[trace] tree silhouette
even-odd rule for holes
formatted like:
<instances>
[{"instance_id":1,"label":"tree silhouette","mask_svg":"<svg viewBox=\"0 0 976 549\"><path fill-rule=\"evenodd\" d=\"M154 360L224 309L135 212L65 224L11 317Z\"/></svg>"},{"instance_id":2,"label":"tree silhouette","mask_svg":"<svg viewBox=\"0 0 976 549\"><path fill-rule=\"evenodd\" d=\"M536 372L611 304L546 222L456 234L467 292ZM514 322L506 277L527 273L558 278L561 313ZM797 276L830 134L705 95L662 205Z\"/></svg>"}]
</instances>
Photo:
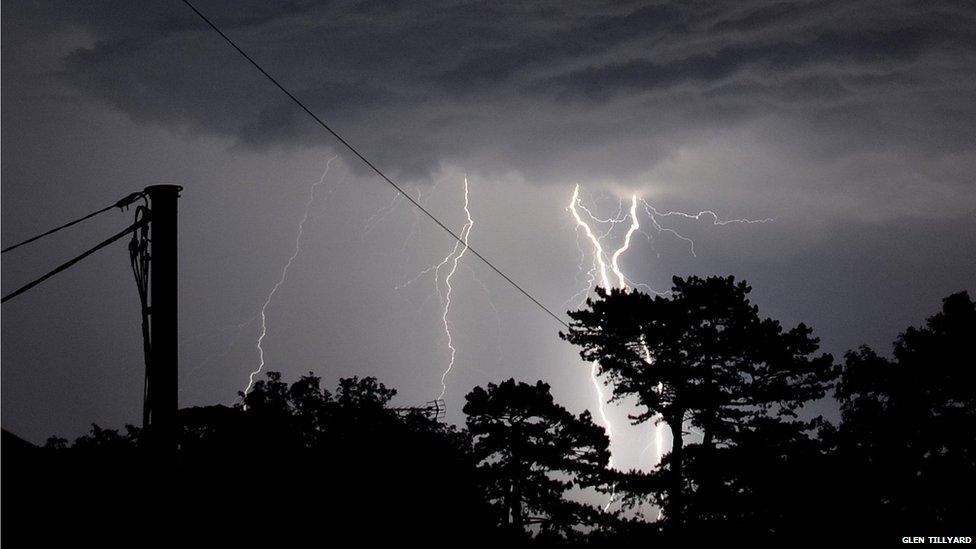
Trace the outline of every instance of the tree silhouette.
<instances>
[{"instance_id":1,"label":"tree silhouette","mask_svg":"<svg viewBox=\"0 0 976 549\"><path fill-rule=\"evenodd\" d=\"M965 291L944 298L941 311L928 319L924 327L910 327L896 339L893 359L884 358L866 345L847 354L836 396L841 405L842 421L832 438L841 461L838 470L849 487L843 501L855 508L862 521L924 528L970 525L976 509L971 496L976 490L976 369L973 358L976 353L976 305Z\"/></svg>"},{"instance_id":2,"label":"tree silhouette","mask_svg":"<svg viewBox=\"0 0 976 549\"><path fill-rule=\"evenodd\" d=\"M759 416L750 418L748 428L742 430L729 442L710 448L702 444L689 444L686 448L684 475L686 498L687 532L700 540L717 541L745 535L757 542L790 542L799 533L805 533L810 540L810 523L830 510L832 502L823 496L831 484L825 470L823 448L813 428L821 425L822 421L811 422ZM820 529L828 529L835 520L830 512L830 519L822 521Z\"/></svg>"},{"instance_id":3,"label":"tree silhouette","mask_svg":"<svg viewBox=\"0 0 976 549\"><path fill-rule=\"evenodd\" d=\"M791 418L804 403L823 397L834 374L830 355L812 356L818 347L818 340L811 336L811 329L802 324L785 332L778 321L761 318L747 297L751 289L745 282L736 283L733 277L711 277L703 279L694 276L684 279L675 276L670 297L652 297L640 292L597 289L599 300L587 299L587 309L569 313L572 320L568 331L559 336L581 347L583 359L598 362L600 374L606 374L613 386L612 401L635 395L645 411L631 417L635 424L649 421L659 413L672 432L673 444L667 463L670 476L668 492L662 496L669 524L679 529L685 520L685 501L688 490L685 474L684 429L686 422L704 433L698 458L716 464L713 454L717 445L731 445L747 431L755 430L763 418ZM704 494L712 490L719 479L708 476L714 467L701 467L704 476L696 482Z\"/></svg>"},{"instance_id":4,"label":"tree silhouette","mask_svg":"<svg viewBox=\"0 0 976 549\"><path fill-rule=\"evenodd\" d=\"M467 395L464 410L468 430L473 438L475 455L486 478L486 493L499 509L499 521L519 531L531 524L540 524L543 531L572 535L572 527L579 524L593 524L599 520L599 512L591 507L564 499L565 492L574 487L595 487L601 483L601 474L609 459L608 440L602 429L593 422L589 412L585 411L576 416L554 402L549 385L539 381L534 385L509 379L498 385L490 384L486 388L476 387Z\"/></svg>"},{"instance_id":5,"label":"tree silhouette","mask_svg":"<svg viewBox=\"0 0 976 549\"><path fill-rule=\"evenodd\" d=\"M548 384L507 381L473 389L465 398L466 430L439 422L427 408L391 407L396 392L371 377L342 378L330 391L311 372L290 384L271 371L235 406L212 405L179 410L180 446L176 461L163 464L145 450L140 429L128 426L122 432L95 426L72 444L54 436L41 448L3 431L3 540L111 546L186 543L240 546L422 544L426 546L576 543L627 545L741 539L784 545L823 536L877 541L879 535L971 535L976 475L976 305L966 292L947 296L939 313L898 336L890 359L865 346L847 354L843 369L833 368L830 355L816 355L817 341L803 324L786 331L775 321L762 318L748 299L749 285L730 278L676 278L669 298L602 289L583 311L572 312L568 339L614 383L612 399L635 396L642 407L632 420L639 423L660 414L677 435L673 450L653 472L607 470L609 440L587 411L575 416L554 401ZM623 511L613 515L579 502L591 490L606 493L612 489L626 508L651 500L665 508L664 521L646 522ZM840 372L835 394L842 414L838 427L800 412L804 404L823 395ZM683 429L700 431L702 443L684 442Z\"/></svg>"},{"instance_id":6,"label":"tree silhouette","mask_svg":"<svg viewBox=\"0 0 976 549\"><path fill-rule=\"evenodd\" d=\"M19 503L14 516L5 511L4 535L11 531L18 537L36 536L48 524L58 525L53 540L76 543L83 541L109 547L192 541L201 545L249 547L305 546L332 542L342 546L412 544L439 545L469 537L491 543L498 539L499 529L491 519L491 509L481 490L468 434L419 410L396 409L389 405L396 392L373 378L343 378L333 390L322 389L319 377L309 374L288 385L277 372L270 372L248 392L243 405L185 408L177 413L181 428L178 460L167 475L141 450L138 429L123 433L97 427L69 447L64 440L53 439L49 447L20 452L24 457L4 462L5 490L12 464L23 481L13 486ZM7 517L16 517L17 527L8 531ZM160 520L174 527L160 531Z\"/></svg>"}]
</instances>

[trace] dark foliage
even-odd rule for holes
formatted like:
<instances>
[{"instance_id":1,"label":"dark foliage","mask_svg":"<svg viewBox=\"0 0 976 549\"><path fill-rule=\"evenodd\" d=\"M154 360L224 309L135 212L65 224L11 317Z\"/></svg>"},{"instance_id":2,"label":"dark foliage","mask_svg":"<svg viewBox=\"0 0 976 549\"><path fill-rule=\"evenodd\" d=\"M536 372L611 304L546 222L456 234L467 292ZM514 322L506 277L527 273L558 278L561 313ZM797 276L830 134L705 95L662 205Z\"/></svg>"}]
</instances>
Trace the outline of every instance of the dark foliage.
<instances>
[{"instance_id":1,"label":"dark foliage","mask_svg":"<svg viewBox=\"0 0 976 549\"><path fill-rule=\"evenodd\" d=\"M42 449L3 431L3 541L10 545L287 547L292 546L443 546L592 545L643 546L738 540L793 546L843 534L848 541L897 542L902 536L971 535L976 479L976 306L966 293L952 294L922 328L908 328L896 341L891 359L864 347L847 353L842 369L834 367L830 355L815 355L818 341L803 324L786 331L775 320L761 318L747 297L750 286L733 278L677 279L671 296L652 298L638 292L603 292L582 311L573 312L571 329L563 337L578 345L613 384L613 399L636 396L643 409L632 421L649 422L659 414L675 432L696 429L702 441L685 444L679 436L659 467L650 473L608 469L608 438L588 413L573 414L555 402L548 384L507 381L473 389L465 398L466 429L445 425L423 409L391 408L395 391L370 378L343 378L331 392L311 373L288 385L272 371L238 405L180 409L180 449L175 463L149 454L140 429L128 425L123 433L93 425L90 433L73 441L52 437ZM839 426L805 414L803 407L832 388L842 411ZM608 513L586 503L585 493L614 493L626 512ZM645 523L627 511L648 501L664 508L663 520Z\"/></svg>"},{"instance_id":2,"label":"dark foliage","mask_svg":"<svg viewBox=\"0 0 976 549\"><path fill-rule=\"evenodd\" d=\"M885 358L866 346L848 353L836 394L843 416L839 428L826 430L825 437L835 457L836 472L846 493L841 503L846 517L857 517L852 521L882 529L895 527L913 532L943 531L960 535L971 531L976 511L973 495L976 491L976 360L976 305L964 291L945 298L941 312L929 318L923 328L910 327L895 341L893 359Z\"/></svg>"},{"instance_id":3,"label":"dark foliage","mask_svg":"<svg viewBox=\"0 0 976 549\"><path fill-rule=\"evenodd\" d=\"M577 526L596 526L605 522L603 512L591 506L567 499L564 495L569 489L598 487L606 490L603 474L609 459L609 441L602 428L594 423L589 412L585 411L576 416L554 402L549 386L541 381L531 385L511 379L498 385L489 384L487 389L477 387L466 396L465 412L468 431L473 438L473 448L485 480L486 495L494 504L499 522L521 534L528 525L538 525L544 537L574 538Z\"/></svg>"},{"instance_id":4,"label":"dark foliage","mask_svg":"<svg viewBox=\"0 0 976 549\"><path fill-rule=\"evenodd\" d=\"M5 498L16 492L17 509L5 517L5 525L18 520L17 534L37 535L51 517L57 517L59 530L52 535L88 540L100 546L133 546L185 540L228 546L281 546L291 544L431 544L465 535L487 541L498 539L490 511L475 482L477 475L466 434L416 412L392 410L387 404L395 393L372 378L342 379L334 394L319 388L319 379L311 374L288 386L274 372L256 384L242 405L181 409L182 432L179 465L155 464L140 446L137 429L125 435L94 427L90 435L80 438L69 450L61 440L33 452L38 457L17 464L37 484L5 493ZM162 518L173 527L161 531L149 527Z\"/></svg>"},{"instance_id":5,"label":"dark foliage","mask_svg":"<svg viewBox=\"0 0 976 549\"><path fill-rule=\"evenodd\" d=\"M587 300L587 309L569 313L572 321L568 332L559 335L582 348L581 357L596 364L612 385L613 400L634 396L645 411L632 417L635 424L653 420L658 414L676 436L666 463L666 490L655 493L655 500L666 508L666 523L675 532L698 522L738 520L764 511L747 507L734 509L722 504L733 493L741 495L732 477L737 450L750 441L765 440L771 432L778 438L802 439L802 431L812 426L796 420L797 410L809 401L823 397L834 375L830 355L813 356L819 342L803 324L785 332L776 320L761 318L747 296L751 289L745 282L736 283L733 277L675 278L670 297L652 297L640 292L598 289L599 300ZM682 435L689 426L703 432L703 442L697 448L685 448ZM692 458L695 471L685 470ZM743 496L737 503L745 504L749 499Z\"/></svg>"}]
</instances>

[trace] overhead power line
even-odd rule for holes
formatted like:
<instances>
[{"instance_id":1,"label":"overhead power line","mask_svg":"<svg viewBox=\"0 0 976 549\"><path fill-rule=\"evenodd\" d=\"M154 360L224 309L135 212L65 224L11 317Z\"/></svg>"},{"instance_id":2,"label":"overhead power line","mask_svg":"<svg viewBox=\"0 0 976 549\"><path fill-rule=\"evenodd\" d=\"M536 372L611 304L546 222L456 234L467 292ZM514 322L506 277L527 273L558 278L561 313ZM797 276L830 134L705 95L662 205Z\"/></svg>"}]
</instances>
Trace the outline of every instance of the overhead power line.
<instances>
[{"instance_id":1,"label":"overhead power line","mask_svg":"<svg viewBox=\"0 0 976 549\"><path fill-rule=\"evenodd\" d=\"M122 231L100 243L76 257L62 264L53 270L14 291L0 299L0 303L4 303L13 298L27 291L59 273L69 268L90 255L124 237L139 228L148 221L142 220L131 225Z\"/></svg>"},{"instance_id":2,"label":"overhead power line","mask_svg":"<svg viewBox=\"0 0 976 549\"><path fill-rule=\"evenodd\" d=\"M56 227L43 233L23 241L0 250L0 253L5 253L12 250L35 241L82 222L117 207L122 208L129 205L142 196L142 193L133 193L113 204L91 213L85 216Z\"/></svg>"},{"instance_id":3,"label":"overhead power line","mask_svg":"<svg viewBox=\"0 0 976 549\"><path fill-rule=\"evenodd\" d=\"M328 132L373 171L442 229L457 241L466 246L468 250L527 298L563 326L568 328L567 323L542 303L475 249L463 241L457 233L448 227L416 200L403 190L399 185L386 175L362 154L320 118L301 101L280 83L230 38L213 22L199 10L188 0L182 0L186 5L245 59L292 101Z\"/></svg>"}]
</instances>

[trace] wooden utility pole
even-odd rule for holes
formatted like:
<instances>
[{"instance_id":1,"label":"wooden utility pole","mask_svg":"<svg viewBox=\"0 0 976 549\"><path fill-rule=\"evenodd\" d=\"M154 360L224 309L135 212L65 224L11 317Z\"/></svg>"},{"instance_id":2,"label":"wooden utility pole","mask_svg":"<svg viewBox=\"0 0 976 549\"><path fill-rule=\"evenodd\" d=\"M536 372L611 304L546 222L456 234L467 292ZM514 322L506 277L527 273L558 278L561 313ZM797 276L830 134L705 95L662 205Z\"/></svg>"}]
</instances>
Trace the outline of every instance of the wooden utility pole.
<instances>
[{"instance_id":1,"label":"wooden utility pole","mask_svg":"<svg viewBox=\"0 0 976 549\"><path fill-rule=\"evenodd\" d=\"M151 348L147 384L148 431L146 435L148 444L153 453L164 458L174 458L177 450L178 369L177 266L177 200L182 187L175 185L156 185L145 188L150 204L150 314Z\"/></svg>"}]
</instances>

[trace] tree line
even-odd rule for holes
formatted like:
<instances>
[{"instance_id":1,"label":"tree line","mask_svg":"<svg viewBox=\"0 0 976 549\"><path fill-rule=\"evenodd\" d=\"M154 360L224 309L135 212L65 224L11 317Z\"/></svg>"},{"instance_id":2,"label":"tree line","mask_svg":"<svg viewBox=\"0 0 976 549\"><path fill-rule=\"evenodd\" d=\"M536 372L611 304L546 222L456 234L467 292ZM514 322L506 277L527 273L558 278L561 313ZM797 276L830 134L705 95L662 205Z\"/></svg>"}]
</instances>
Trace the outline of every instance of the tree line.
<instances>
[{"instance_id":1,"label":"tree line","mask_svg":"<svg viewBox=\"0 0 976 549\"><path fill-rule=\"evenodd\" d=\"M472 389L465 397L463 426L448 425L424 410L390 406L396 391L371 377L344 378L330 391L313 372L289 384L272 371L235 405L181 409L181 441L176 467L155 462L142 446L142 432L131 426L123 433L98 427L72 443L53 437L43 449L5 443L5 525L59 524L74 537L86 532L127 542L152 530L166 516L174 529L156 534L247 545L338 541L420 543L428 545L666 543L731 539L774 543L846 535L889 544L911 535L966 535L976 513L976 371L973 359L976 305L965 291L944 298L940 312L899 335L889 358L866 346L849 352L839 361L819 350L819 341L804 323L789 329L762 315L749 298L750 286L731 277L675 277L670 293L654 297L637 291L599 289L559 336L577 347L586 363L595 363L614 400L636 400L633 424L665 424L674 441L660 464L650 472L609 469L609 439L587 410L576 414L557 403L547 383L511 379ZM836 424L811 414L813 402L835 398L841 411ZM635 509L657 507L661 515L645 519ZM616 504L606 508L593 502L611 497Z\"/></svg>"}]
</instances>

